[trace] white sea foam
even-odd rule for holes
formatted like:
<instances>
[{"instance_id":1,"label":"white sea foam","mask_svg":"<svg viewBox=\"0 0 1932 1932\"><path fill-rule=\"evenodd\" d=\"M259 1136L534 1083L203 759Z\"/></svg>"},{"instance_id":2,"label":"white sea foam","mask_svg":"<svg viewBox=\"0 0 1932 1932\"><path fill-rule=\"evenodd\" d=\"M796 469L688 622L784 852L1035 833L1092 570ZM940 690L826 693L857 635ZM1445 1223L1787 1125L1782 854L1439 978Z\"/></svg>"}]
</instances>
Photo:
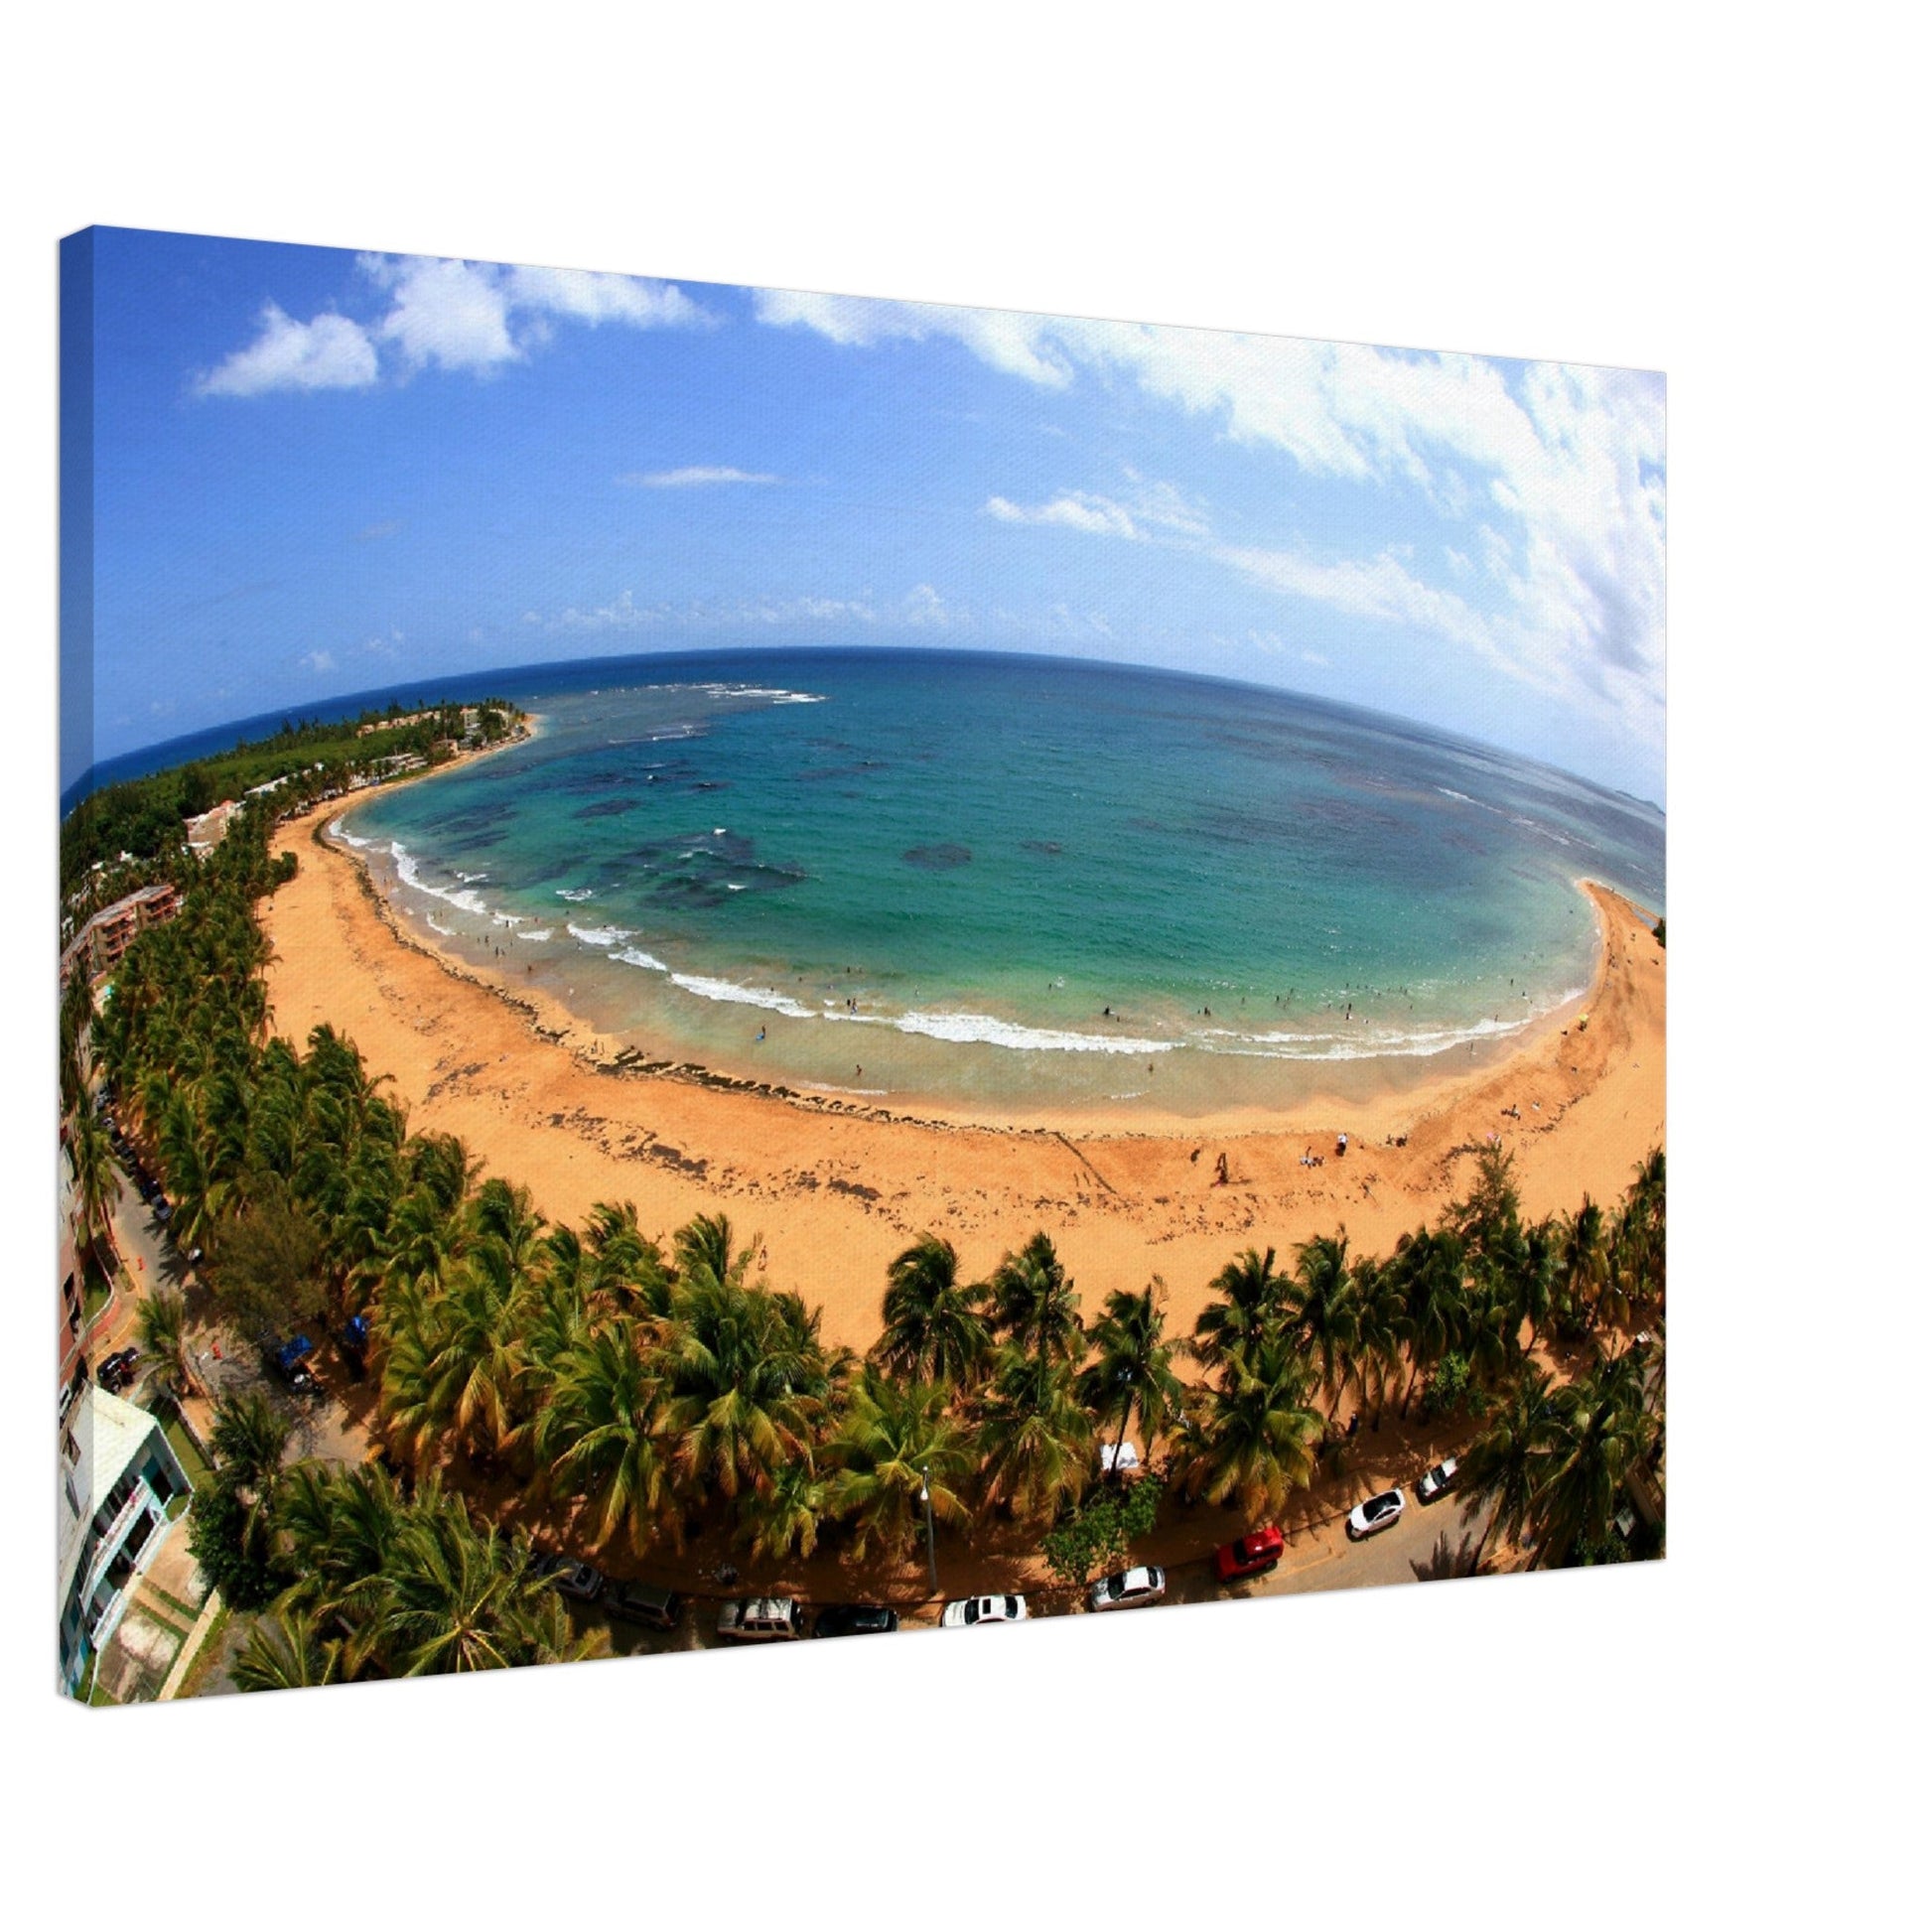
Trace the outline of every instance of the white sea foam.
<instances>
[{"instance_id":1,"label":"white sea foam","mask_svg":"<svg viewBox=\"0 0 1932 1932\"><path fill-rule=\"evenodd\" d=\"M345 820L339 817L329 827L331 835L352 848L360 850L368 848L374 841L370 839L358 837L345 831Z\"/></svg>"},{"instance_id":2,"label":"white sea foam","mask_svg":"<svg viewBox=\"0 0 1932 1932\"><path fill-rule=\"evenodd\" d=\"M611 947L631 936L630 930L614 926L598 927L581 927L573 923L568 923L566 929L573 937L584 943L600 947Z\"/></svg>"},{"instance_id":3,"label":"white sea foam","mask_svg":"<svg viewBox=\"0 0 1932 1932\"><path fill-rule=\"evenodd\" d=\"M539 927L526 930L518 930L515 935L517 939L532 941L546 941L554 936L554 928L546 927Z\"/></svg>"},{"instance_id":4,"label":"white sea foam","mask_svg":"<svg viewBox=\"0 0 1932 1932\"><path fill-rule=\"evenodd\" d=\"M626 948L612 954L616 959L642 969L668 973L669 969L662 961L642 949Z\"/></svg>"},{"instance_id":5,"label":"white sea foam","mask_svg":"<svg viewBox=\"0 0 1932 1932\"><path fill-rule=\"evenodd\" d=\"M418 864L399 841L391 841L390 850L400 882L415 891L443 900L459 910L481 915L488 913L488 907L481 896L467 887L454 890L433 885L423 879Z\"/></svg>"},{"instance_id":6,"label":"white sea foam","mask_svg":"<svg viewBox=\"0 0 1932 1932\"><path fill-rule=\"evenodd\" d=\"M789 996L774 991L702 976L673 973L669 976L673 984L701 998L718 1002L756 1006L790 1018L811 1019L820 1017Z\"/></svg>"},{"instance_id":7,"label":"white sea foam","mask_svg":"<svg viewBox=\"0 0 1932 1932\"><path fill-rule=\"evenodd\" d=\"M891 1023L900 1032L960 1043L986 1043L1015 1049L1110 1053L1123 1055L1165 1053L1173 1049L1175 1041L1120 1037L1033 1028L987 1015L968 1013L909 1013Z\"/></svg>"},{"instance_id":8,"label":"white sea foam","mask_svg":"<svg viewBox=\"0 0 1932 1932\"><path fill-rule=\"evenodd\" d=\"M596 895L594 889L586 888L573 890L558 889L555 896L567 901L580 902L594 898Z\"/></svg>"}]
</instances>

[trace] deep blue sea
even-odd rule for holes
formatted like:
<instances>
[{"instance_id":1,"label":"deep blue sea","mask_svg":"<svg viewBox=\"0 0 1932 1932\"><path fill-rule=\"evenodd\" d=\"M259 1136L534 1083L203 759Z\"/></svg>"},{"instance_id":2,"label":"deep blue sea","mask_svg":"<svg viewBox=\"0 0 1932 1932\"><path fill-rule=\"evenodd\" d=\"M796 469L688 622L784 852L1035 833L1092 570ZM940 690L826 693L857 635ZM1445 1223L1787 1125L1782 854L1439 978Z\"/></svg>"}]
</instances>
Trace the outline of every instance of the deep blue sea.
<instances>
[{"instance_id":1,"label":"deep blue sea","mask_svg":"<svg viewBox=\"0 0 1932 1932\"><path fill-rule=\"evenodd\" d=\"M1665 819L1654 808L1502 753L1401 721L1265 689L1149 670L1026 657L816 649L631 659L491 682L542 718L536 738L477 763L355 803L339 822L402 912L460 955L548 993L641 1052L822 1092L1024 1113L1069 1103L1183 1115L1388 1086L1495 1051L1587 984L1595 943L1594 916L1574 882L1597 878L1662 910Z\"/></svg>"}]
</instances>

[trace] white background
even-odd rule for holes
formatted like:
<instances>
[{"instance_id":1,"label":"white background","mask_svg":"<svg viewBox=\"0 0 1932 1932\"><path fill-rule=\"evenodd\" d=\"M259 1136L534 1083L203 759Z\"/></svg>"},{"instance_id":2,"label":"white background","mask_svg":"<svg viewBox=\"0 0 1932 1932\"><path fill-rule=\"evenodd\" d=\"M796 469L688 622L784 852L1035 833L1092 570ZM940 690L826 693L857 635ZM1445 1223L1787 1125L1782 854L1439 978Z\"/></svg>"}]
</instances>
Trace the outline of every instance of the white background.
<instances>
[{"instance_id":1,"label":"white background","mask_svg":"<svg viewBox=\"0 0 1932 1932\"><path fill-rule=\"evenodd\" d=\"M7 1888L34 1925L82 1914L155 1925L437 1920L769 1924L1297 1921L1329 1909L1410 1923L1889 1922L1924 1792L1923 1450L1924 1134L1909 1086L1921 1074L1925 446L1923 58L1889 9L1781 17L1656 8L782 8L440 10L95 7L9 27L5 143L7 662L19 699L6 784L19 837L4 1370L9 1554L0 1607ZM53 1051L56 238L94 221L1655 366L1670 375L1673 1556L1642 1571L1310 1599L957 1637L95 1715L54 1700L49 1354Z\"/></svg>"}]
</instances>

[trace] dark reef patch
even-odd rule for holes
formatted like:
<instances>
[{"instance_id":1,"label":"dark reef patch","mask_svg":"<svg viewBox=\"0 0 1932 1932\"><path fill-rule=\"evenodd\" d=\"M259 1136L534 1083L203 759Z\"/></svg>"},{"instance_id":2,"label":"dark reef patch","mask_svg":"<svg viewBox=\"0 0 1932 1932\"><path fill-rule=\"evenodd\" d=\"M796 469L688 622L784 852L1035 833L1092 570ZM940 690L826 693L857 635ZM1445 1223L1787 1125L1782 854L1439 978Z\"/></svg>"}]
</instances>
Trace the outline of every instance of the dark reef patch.
<instances>
[{"instance_id":1,"label":"dark reef patch","mask_svg":"<svg viewBox=\"0 0 1932 1932\"><path fill-rule=\"evenodd\" d=\"M906 849L901 855L903 861L922 870L937 872L954 870L971 863L972 855L970 848L954 843L940 843Z\"/></svg>"}]
</instances>

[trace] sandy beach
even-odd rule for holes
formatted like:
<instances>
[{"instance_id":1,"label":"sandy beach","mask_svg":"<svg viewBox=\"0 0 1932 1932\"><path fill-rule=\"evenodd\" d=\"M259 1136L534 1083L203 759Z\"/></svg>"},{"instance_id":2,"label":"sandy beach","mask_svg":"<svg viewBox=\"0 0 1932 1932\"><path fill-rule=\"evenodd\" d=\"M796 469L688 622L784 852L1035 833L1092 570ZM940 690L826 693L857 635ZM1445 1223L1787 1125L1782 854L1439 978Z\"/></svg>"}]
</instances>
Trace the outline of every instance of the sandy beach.
<instances>
[{"instance_id":1,"label":"sandy beach","mask_svg":"<svg viewBox=\"0 0 1932 1932\"><path fill-rule=\"evenodd\" d=\"M1555 1016L1502 1064L1424 1077L1409 1091L1368 1103L1318 1097L1288 1112L1151 1126L1088 1112L1039 1129L914 1119L642 1069L560 1007L493 979L480 964L443 958L398 924L349 852L314 835L343 809L331 804L279 828L274 849L296 854L299 873L265 904L273 1026L299 1042L324 1021L357 1043L371 1072L389 1075L413 1130L456 1133L487 1172L526 1184L546 1218L579 1223L597 1201L635 1201L644 1229L664 1236L697 1212L722 1212L765 1254L765 1278L823 1308L826 1340L862 1349L876 1336L888 1263L926 1227L950 1237L975 1276L1041 1226L1053 1236L1089 1315L1110 1290L1166 1280L1172 1327L1189 1328L1215 1272L1244 1246L1273 1247L1286 1258L1307 1238L1344 1227L1355 1250L1384 1254L1467 1182L1470 1157L1493 1134L1514 1153L1525 1209L1532 1214L1618 1198L1644 1155L1665 1143L1665 953L1650 934L1654 915L1591 884L1602 942L1593 984L1582 1003ZM1306 1149L1327 1157L1320 1168L1303 1166ZM1222 1152L1230 1180L1215 1181Z\"/></svg>"}]
</instances>

